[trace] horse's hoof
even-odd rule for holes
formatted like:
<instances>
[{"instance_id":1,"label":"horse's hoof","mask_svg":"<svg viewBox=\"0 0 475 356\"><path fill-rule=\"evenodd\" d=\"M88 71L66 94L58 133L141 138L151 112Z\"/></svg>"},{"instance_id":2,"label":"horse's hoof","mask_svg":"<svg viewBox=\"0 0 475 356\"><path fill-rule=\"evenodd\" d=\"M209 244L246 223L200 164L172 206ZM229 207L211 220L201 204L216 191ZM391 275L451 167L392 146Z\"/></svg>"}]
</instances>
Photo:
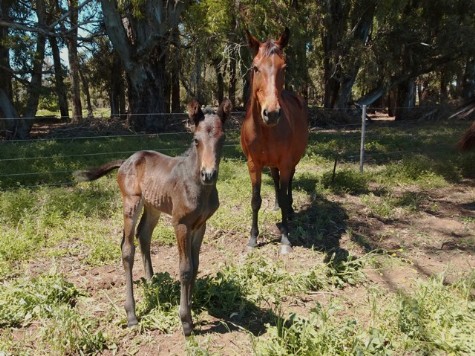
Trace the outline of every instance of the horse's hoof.
<instances>
[{"instance_id":1,"label":"horse's hoof","mask_svg":"<svg viewBox=\"0 0 475 356\"><path fill-rule=\"evenodd\" d=\"M245 251L245 253L250 253L255 250L256 246L253 246L247 245Z\"/></svg>"},{"instance_id":2,"label":"horse's hoof","mask_svg":"<svg viewBox=\"0 0 475 356\"><path fill-rule=\"evenodd\" d=\"M182 325L183 329L183 333L185 337L187 337L191 335L193 330L193 326L192 323L183 323Z\"/></svg>"},{"instance_id":3,"label":"horse's hoof","mask_svg":"<svg viewBox=\"0 0 475 356\"><path fill-rule=\"evenodd\" d=\"M285 255L291 253L293 251L291 246L290 245L282 244L281 246L280 253L281 255Z\"/></svg>"}]
</instances>

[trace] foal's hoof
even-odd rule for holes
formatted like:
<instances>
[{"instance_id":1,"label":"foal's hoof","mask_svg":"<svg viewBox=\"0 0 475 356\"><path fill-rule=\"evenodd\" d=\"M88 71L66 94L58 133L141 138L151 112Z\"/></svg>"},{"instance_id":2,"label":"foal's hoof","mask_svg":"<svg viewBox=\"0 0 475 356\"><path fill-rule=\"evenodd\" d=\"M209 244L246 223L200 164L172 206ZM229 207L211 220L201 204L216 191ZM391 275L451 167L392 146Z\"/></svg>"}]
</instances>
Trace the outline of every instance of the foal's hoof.
<instances>
[{"instance_id":1,"label":"foal's hoof","mask_svg":"<svg viewBox=\"0 0 475 356\"><path fill-rule=\"evenodd\" d=\"M282 244L281 246L280 253L281 255L285 255L291 253L293 251L291 246L290 245Z\"/></svg>"},{"instance_id":2,"label":"foal's hoof","mask_svg":"<svg viewBox=\"0 0 475 356\"><path fill-rule=\"evenodd\" d=\"M133 318L133 319L128 320L127 325L127 327L132 327L138 324L138 322L137 318Z\"/></svg>"}]
</instances>

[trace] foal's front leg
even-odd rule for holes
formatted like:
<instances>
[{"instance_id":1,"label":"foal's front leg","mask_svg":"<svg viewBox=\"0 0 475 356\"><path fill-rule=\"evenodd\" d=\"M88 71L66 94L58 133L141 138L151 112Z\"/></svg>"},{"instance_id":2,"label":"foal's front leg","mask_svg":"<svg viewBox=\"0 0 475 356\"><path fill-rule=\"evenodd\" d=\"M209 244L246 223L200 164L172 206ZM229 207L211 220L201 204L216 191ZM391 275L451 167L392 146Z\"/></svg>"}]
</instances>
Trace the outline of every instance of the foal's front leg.
<instances>
[{"instance_id":1,"label":"foal's front leg","mask_svg":"<svg viewBox=\"0 0 475 356\"><path fill-rule=\"evenodd\" d=\"M189 227L184 224L177 224L175 228L179 257L179 274L181 287L180 300L179 314L182 324L184 336L188 336L192 333L193 325L191 314L191 288L193 281L193 276L192 243L192 235Z\"/></svg>"}]
</instances>

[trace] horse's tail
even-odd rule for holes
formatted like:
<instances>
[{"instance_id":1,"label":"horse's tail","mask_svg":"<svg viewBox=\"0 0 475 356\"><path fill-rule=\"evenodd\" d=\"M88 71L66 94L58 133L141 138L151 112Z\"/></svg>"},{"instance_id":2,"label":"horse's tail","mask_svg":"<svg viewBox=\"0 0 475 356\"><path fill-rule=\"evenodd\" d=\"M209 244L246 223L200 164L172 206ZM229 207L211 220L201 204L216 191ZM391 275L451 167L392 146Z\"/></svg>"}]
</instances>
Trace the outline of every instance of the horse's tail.
<instances>
[{"instance_id":1,"label":"horse's tail","mask_svg":"<svg viewBox=\"0 0 475 356\"><path fill-rule=\"evenodd\" d=\"M92 181L100 178L108 173L113 170L118 168L122 165L125 160L116 160L97 167L86 170L75 171L73 174L77 181L81 182L82 181Z\"/></svg>"},{"instance_id":2,"label":"horse's tail","mask_svg":"<svg viewBox=\"0 0 475 356\"><path fill-rule=\"evenodd\" d=\"M462 137L457 144L457 148L461 151L467 151L473 148L475 148L475 121L474 121L471 126L467 129Z\"/></svg>"}]
</instances>

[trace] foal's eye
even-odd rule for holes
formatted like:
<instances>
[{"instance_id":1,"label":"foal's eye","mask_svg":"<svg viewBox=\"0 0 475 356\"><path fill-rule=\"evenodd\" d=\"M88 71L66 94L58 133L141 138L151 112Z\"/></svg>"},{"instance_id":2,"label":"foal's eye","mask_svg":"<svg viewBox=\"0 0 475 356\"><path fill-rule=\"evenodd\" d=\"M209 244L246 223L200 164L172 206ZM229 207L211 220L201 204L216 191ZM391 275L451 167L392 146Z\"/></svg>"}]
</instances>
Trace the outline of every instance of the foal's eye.
<instances>
[{"instance_id":1,"label":"foal's eye","mask_svg":"<svg viewBox=\"0 0 475 356\"><path fill-rule=\"evenodd\" d=\"M253 66L252 68L254 72L255 73L259 72L259 70L257 66Z\"/></svg>"},{"instance_id":2,"label":"foal's eye","mask_svg":"<svg viewBox=\"0 0 475 356\"><path fill-rule=\"evenodd\" d=\"M197 138L193 138L193 143L195 146L199 146L198 145L199 142Z\"/></svg>"}]
</instances>

